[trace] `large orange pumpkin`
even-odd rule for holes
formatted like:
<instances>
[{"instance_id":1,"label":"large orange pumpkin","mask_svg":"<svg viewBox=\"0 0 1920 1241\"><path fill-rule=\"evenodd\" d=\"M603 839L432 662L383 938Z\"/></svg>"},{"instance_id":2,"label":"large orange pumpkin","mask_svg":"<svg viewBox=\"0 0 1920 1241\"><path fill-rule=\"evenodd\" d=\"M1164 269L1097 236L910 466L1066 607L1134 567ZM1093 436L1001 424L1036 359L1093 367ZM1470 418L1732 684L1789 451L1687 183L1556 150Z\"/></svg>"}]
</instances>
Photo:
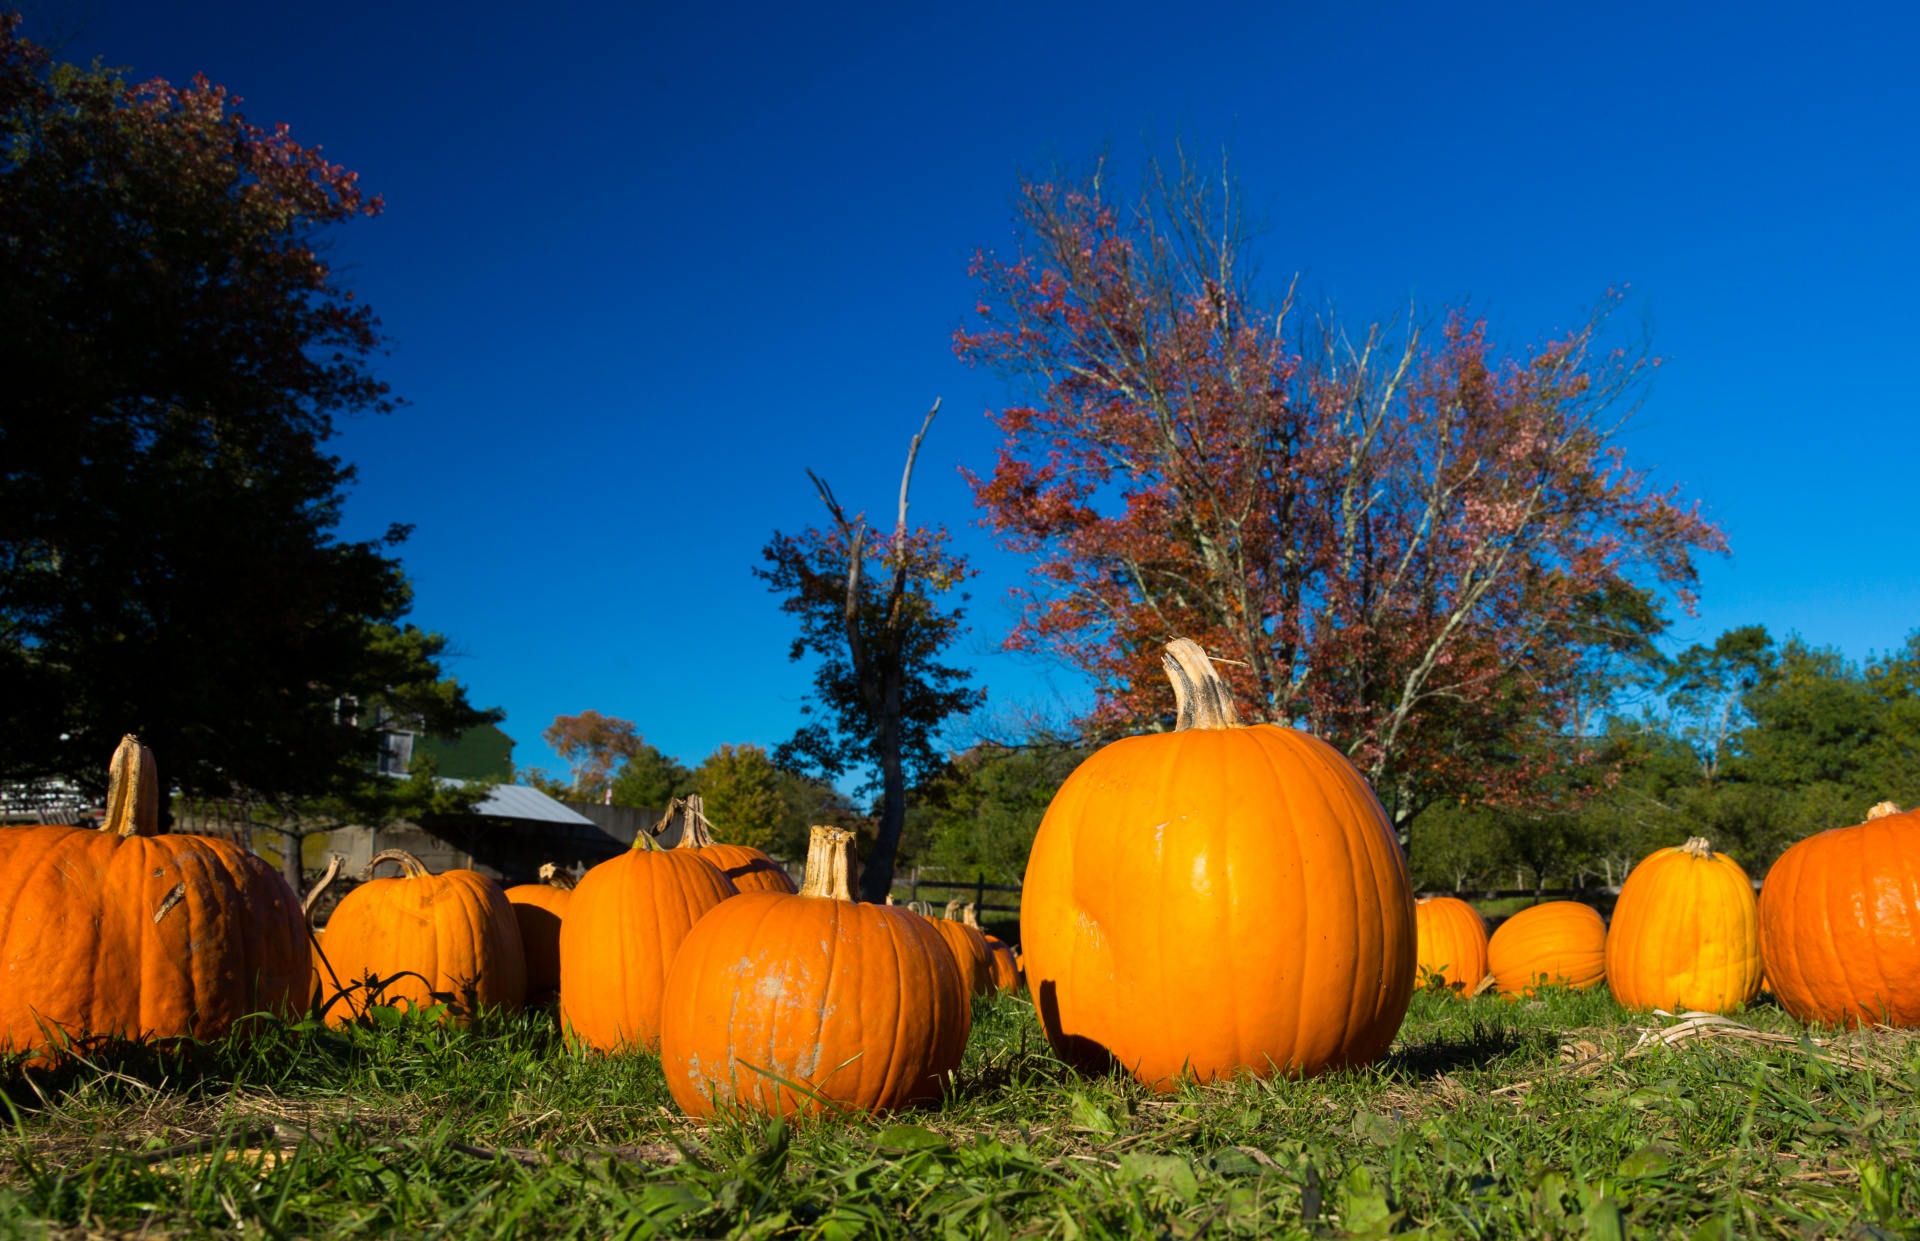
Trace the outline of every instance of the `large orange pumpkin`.
<instances>
[{"instance_id":1,"label":"large orange pumpkin","mask_svg":"<svg viewBox=\"0 0 1920 1241\"><path fill-rule=\"evenodd\" d=\"M659 1050L661 1001L668 970L687 935L709 910L738 895L735 885L697 849L662 850L644 830L628 851L591 869L576 887L560 929L561 1022L572 1038L602 1051Z\"/></svg>"},{"instance_id":2,"label":"large orange pumpkin","mask_svg":"<svg viewBox=\"0 0 1920 1241\"><path fill-rule=\"evenodd\" d=\"M342 899L329 919L323 955L342 988L322 999L329 1024L349 1023L375 1005L406 1003L416 1010L444 1003L448 1016L462 1021L487 1011L518 1012L526 996L525 962L516 919L502 889L491 879L467 868L434 874L415 856L396 848L376 854L362 871L363 881ZM387 861L398 863L403 874L397 878L370 878L375 868Z\"/></svg>"},{"instance_id":3,"label":"large orange pumpkin","mask_svg":"<svg viewBox=\"0 0 1920 1241\"><path fill-rule=\"evenodd\" d=\"M843 1110L873 1112L939 1097L940 1079L961 1061L971 1021L967 989L951 952L929 920L900 907L855 903L854 835L840 828L815 826L799 895L756 892L726 902L701 921L687 938L667 980L661 1044L662 1062L673 1097L689 1114L703 1118L726 1106L784 1115Z\"/></svg>"},{"instance_id":4,"label":"large orange pumpkin","mask_svg":"<svg viewBox=\"0 0 1920 1241\"><path fill-rule=\"evenodd\" d=\"M752 846L719 842L715 838L711 821L705 816L703 798L696 793L679 802L683 816L682 833L674 848L691 850L720 869L740 892L765 891L792 894L796 889L791 877L763 851ZM671 819L676 807L670 805L662 824Z\"/></svg>"},{"instance_id":5,"label":"large orange pumpkin","mask_svg":"<svg viewBox=\"0 0 1920 1241\"><path fill-rule=\"evenodd\" d=\"M506 889L505 895L516 917L526 963L526 995L530 1003L558 993L560 982L560 930L575 884L572 875L547 862L540 867L541 883L521 884Z\"/></svg>"},{"instance_id":6,"label":"large orange pumpkin","mask_svg":"<svg viewBox=\"0 0 1920 1241\"><path fill-rule=\"evenodd\" d=\"M1052 801L1033 844L1022 895L1021 933L1028 985L1051 1045L1068 1061L1095 1070L1115 1060L1151 1087L1167 1091L1184 1075L1205 1081L1237 1074L1306 1074L1369 1062L1386 1051L1403 1019L1415 983L1416 917L1406 865L1381 805L1357 770L1332 747L1304 733L1269 725L1238 726L1229 690L1198 646L1182 638L1170 644L1164 662L1179 701L1176 731L1122 739L1099 750L1072 773Z\"/></svg>"},{"instance_id":7,"label":"large orange pumpkin","mask_svg":"<svg viewBox=\"0 0 1920 1241\"><path fill-rule=\"evenodd\" d=\"M1549 901L1518 912L1496 928L1488 944L1488 965L1499 994L1510 999L1532 994L1538 986L1559 986L1586 990L1604 981L1606 970L1606 928L1599 914L1587 905L1571 901Z\"/></svg>"},{"instance_id":8,"label":"large orange pumpkin","mask_svg":"<svg viewBox=\"0 0 1920 1241\"><path fill-rule=\"evenodd\" d=\"M990 970L994 989L1002 994L1017 990L1019 983L1019 973L1014 952L1006 943L995 936L985 932L978 923L976 904L970 903L964 907L964 920L967 925L981 931L990 953Z\"/></svg>"},{"instance_id":9,"label":"large orange pumpkin","mask_svg":"<svg viewBox=\"0 0 1920 1241\"><path fill-rule=\"evenodd\" d=\"M1625 1007L1642 1010L1729 1012L1746 1004L1758 993L1762 972L1756 899L1747 873L1728 854L1716 853L1706 839L1695 837L1679 847L1658 849L1635 867L1621 888L1606 939L1606 979L1615 999Z\"/></svg>"},{"instance_id":10,"label":"large orange pumpkin","mask_svg":"<svg viewBox=\"0 0 1920 1241\"><path fill-rule=\"evenodd\" d=\"M1419 899L1416 905L1418 971L1422 979L1437 979L1443 988L1457 994L1473 994L1487 974L1488 934L1484 918L1472 905L1456 897L1438 896Z\"/></svg>"},{"instance_id":11,"label":"large orange pumpkin","mask_svg":"<svg viewBox=\"0 0 1920 1241\"><path fill-rule=\"evenodd\" d=\"M1766 974L1779 1004L1800 1021L1852 1025L1881 1023L1906 1027L1920 1025L1920 812L1902 812L1891 803L1882 803L1859 825L1829 830L1804 839L1786 850L1767 873L1757 906Z\"/></svg>"},{"instance_id":12,"label":"large orange pumpkin","mask_svg":"<svg viewBox=\"0 0 1920 1241\"><path fill-rule=\"evenodd\" d=\"M158 835L160 787L152 753L128 735L112 756L107 818L99 831L63 825L0 828L0 1051L52 1054L66 1041L97 1034L133 1038L220 1037L245 1016L265 1012L296 1016L306 997L310 960L299 901L274 868L230 842L195 835Z\"/></svg>"}]
</instances>

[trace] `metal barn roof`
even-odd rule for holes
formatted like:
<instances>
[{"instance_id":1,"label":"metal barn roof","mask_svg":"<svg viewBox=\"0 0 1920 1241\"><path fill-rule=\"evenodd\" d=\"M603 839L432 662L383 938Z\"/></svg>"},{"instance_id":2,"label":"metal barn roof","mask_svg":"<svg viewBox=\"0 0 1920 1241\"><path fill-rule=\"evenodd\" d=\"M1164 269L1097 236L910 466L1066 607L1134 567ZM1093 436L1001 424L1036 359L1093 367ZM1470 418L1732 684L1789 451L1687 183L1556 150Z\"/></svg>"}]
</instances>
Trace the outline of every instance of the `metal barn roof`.
<instances>
[{"instance_id":1,"label":"metal barn roof","mask_svg":"<svg viewBox=\"0 0 1920 1241\"><path fill-rule=\"evenodd\" d=\"M536 789L518 785L499 785L474 807L473 813L484 816L511 818L521 820L593 826L595 822Z\"/></svg>"}]
</instances>

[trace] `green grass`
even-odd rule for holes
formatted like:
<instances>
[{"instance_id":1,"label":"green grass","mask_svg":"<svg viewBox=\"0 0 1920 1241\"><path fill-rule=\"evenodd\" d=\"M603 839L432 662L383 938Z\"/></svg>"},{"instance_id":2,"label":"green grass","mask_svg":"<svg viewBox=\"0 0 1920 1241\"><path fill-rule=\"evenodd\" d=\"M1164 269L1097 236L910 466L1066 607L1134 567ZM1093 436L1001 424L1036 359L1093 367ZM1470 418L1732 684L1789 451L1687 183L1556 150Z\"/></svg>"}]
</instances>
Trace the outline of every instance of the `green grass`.
<instances>
[{"instance_id":1,"label":"green grass","mask_svg":"<svg viewBox=\"0 0 1920 1241\"><path fill-rule=\"evenodd\" d=\"M1156 1096L1123 1079L1078 1079L1052 1058L1023 999L981 1002L966 1062L943 1106L876 1120L698 1126L675 1114L655 1059L585 1055L565 1049L545 1014L463 1031L410 1019L339 1033L300 1027L166 1057L130 1049L58 1071L7 1074L11 1152L0 1173L0 1236L1050 1236L1065 1237L1472 1236L1919 1237L1920 1191L1907 1183L1920 1151L1920 1039L1885 1030L1844 1036L1836 1046L1707 1039L1577 1066L1564 1057L1624 1053L1656 1018L1627 1015L1602 994L1555 994L1525 1005L1421 995L1390 1058L1374 1067L1303 1082L1250 1080ZM1780 1012L1764 1006L1745 1016L1760 1029L1800 1034Z\"/></svg>"}]
</instances>

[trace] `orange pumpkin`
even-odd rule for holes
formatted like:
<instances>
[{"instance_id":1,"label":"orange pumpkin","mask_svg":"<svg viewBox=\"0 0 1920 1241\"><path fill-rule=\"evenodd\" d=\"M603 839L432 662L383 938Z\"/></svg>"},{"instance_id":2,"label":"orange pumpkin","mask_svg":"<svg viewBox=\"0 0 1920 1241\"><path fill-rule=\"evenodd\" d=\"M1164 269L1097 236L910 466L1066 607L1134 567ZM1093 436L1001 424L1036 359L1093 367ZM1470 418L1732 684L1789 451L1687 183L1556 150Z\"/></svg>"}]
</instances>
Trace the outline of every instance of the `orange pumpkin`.
<instances>
[{"instance_id":1,"label":"orange pumpkin","mask_svg":"<svg viewBox=\"0 0 1920 1241\"><path fill-rule=\"evenodd\" d=\"M983 933L976 927L967 925L962 918L960 901L956 899L948 904L943 918L929 920L947 944L971 992L975 994L990 994L994 989L992 955Z\"/></svg>"},{"instance_id":2,"label":"orange pumpkin","mask_svg":"<svg viewBox=\"0 0 1920 1241\"><path fill-rule=\"evenodd\" d=\"M720 905L689 934L667 980L661 1043L662 1065L675 1100L691 1115L704 1118L727 1106L780 1115L841 1111L879 1111L939 1097L940 1079L961 1061L971 1020L967 988L947 944L928 920L901 907L856 903L854 835L839 828L815 826L800 894L749 893Z\"/></svg>"},{"instance_id":3,"label":"orange pumpkin","mask_svg":"<svg viewBox=\"0 0 1920 1241\"><path fill-rule=\"evenodd\" d=\"M1019 976L1015 955L1010 947L997 937L982 931L983 938L990 952L990 968L992 983L995 990L1001 993L1016 991L1019 985ZM963 908L965 925L981 930L978 920L976 904L970 903Z\"/></svg>"},{"instance_id":4,"label":"orange pumpkin","mask_svg":"<svg viewBox=\"0 0 1920 1241\"><path fill-rule=\"evenodd\" d=\"M366 1013L373 1005L405 1003L416 1010L444 1003L448 1017L463 1021L487 1011L518 1012L526 996L525 962L516 919L502 889L491 879L467 868L434 874L415 856L396 848L376 854L362 871L363 880L333 910L325 938L325 958L342 987L323 1001L328 1023L341 1026ZM376 867L391 860L403 871L399 878L371 878Z\"/></svg>"},{"instance_id":5,"label":"orange pumpkin","mask_svg":"<svg viewBox=\"0 0 1920 1241\"><path fill-rule=\"evenodd\" d=\"M56 1056L62 1043L96 1034L134 1038L218 1038L246 1016L263 1012L297 1016L309 978L310 958L298 899L273 867L228 841L185 834L159 835L160 787L152 753L128 735L112 757L107 817L100 830L50 825L0 829L0 1051Z\"/></svg>"},{"instance_id":6,"label":"orange pumpkin","mask_svg":"<svg viewBox=\"0 0 1920 1241\"><path fill-rule=\"evenodd\" d=\"M1228 687L1196 644L1179 638L1163 658L1178 700L1176 731L1122 739L1099 750L1070 775L1049 806L1034 843L1023 886L1021 928L1029 988L1050 1043L1069 1062L1096 1071L1115 1060L1152 1088L1168 1091L1184 1075L1204 1081L1245 1073L1302 1075L1369 1062L1385 1052L1401 1024L1416 981L1415 905L1404 859L1382 808L1363 778L1337 750L1304 733L1270 725L1238 726Z\"/></svg>"},{"instance_id":7,"label":"orange pumpkin","mask_svg":"<svg viewBox=\"0 0 1920 1241\"><path fill-rule=\"evenodd\" d=\"M574 891L560 929L560 989L562 1026L579 1043L604 1051L659 1050L662 996L667 973L689 932L710 910L739 894L732 882L697 849L662 850L643 830L628 851L589 870Z\"/></svg>"},{"instance_id":8,"label":"orange pumpkin","mask_svg":"<svg viewBox=\"0 0 1920 1241\"><path fill-rule=\"evenodd\" d=\"M1417 966L1421 979L1438 979L1438 985L1456 994L1473 994L1488 973L1488 935L1484 917L1471 905L1455 896L1425 897L1416 902L1417 948Z\"/></svg>"},{"instance_id":9,"label":"orange pumpkin","mask_svg":"<svg viewBox=\"0 0 1920 1241\"><path fill-rule=\"evenodd\" d=\"M1499 994L1510 999L1531 995L1539 986L1565 986L1577 989L1593 988L1604 980L1606 971L1606 928L1599 914L1587 905L1571 901L1549 901L1523 910L1504 921L1494 932L1488 944L1488 966Z\"/></svg>"},{"instance_id":10,"label":"orange pumpkin","mask_svg":"<svg viewBox=\"0 0 1920 1241\"><path fill-rule=\"evenodd\" d=\"M575 884L573 877L550 862L540 866L541 883L516 885L507 889L505 895L514 912L520 933L526 964L526 993L529 1003L557 993L560 985L560 930Z\"/></svg>"},{"instance_id":11,"label":"orange pumpkin","mask_svg":"<svg viewBox=\"0 0 1920 1241\"><path fill-rule=\"evenodd\" d=\"M792 894L796 889L791 877L762 850L746 845L722 843L715 839L712 822L705 816L703 798L696 793L679 802L684 817L682 833L674 848L691 850L720 869L740 892L765 891ZM675 807L670 805L662 822L662 828L674 813Z\"/></svg>"},{"instance_id":12,"label":"orange pumpkin","mask_svg":"<svg viewBox=\"0 0 1920 1241\"><path fill-rule=\"evenodd\" d=\"M1920 1025L1920 812L1902 812L1891 803L1880 803L1862 824L1829 830L1799 841L1783 853L1767 874L1758 901L1760 936L1768 979L1779 1003L1798 1020L1838 1025L1883 1024L1904 1027Z\"/></svg>"},{"instance_id":13,"label":"orange pumpkin","mask_svg":"<svg viewBox=\"0 0 1920 1241\"><path fill-rule=\"evenodd\" d=\"M1756 899L1747 873L1728 855L1715 852L1706 839L1695 837L1679 847L1657 850L1634 868L1621 888L1606 939L1606 978L1615 999L1625 1007L1642 1010L1730 1012L1745 1005L1758 993L1762 972Z\"/></svg>"}]
</instances>

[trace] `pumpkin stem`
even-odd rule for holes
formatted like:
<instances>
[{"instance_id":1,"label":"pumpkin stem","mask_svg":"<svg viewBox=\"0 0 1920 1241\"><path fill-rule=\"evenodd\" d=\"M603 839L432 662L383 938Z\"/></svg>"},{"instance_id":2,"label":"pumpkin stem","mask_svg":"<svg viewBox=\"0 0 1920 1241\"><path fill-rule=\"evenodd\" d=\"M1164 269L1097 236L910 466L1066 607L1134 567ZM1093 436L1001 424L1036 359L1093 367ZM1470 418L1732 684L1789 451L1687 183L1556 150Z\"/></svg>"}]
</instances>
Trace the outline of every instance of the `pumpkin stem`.
<instances>
[{"instance_id":1,"label":"pumpkin stem","mask_svg":"<svg viewBox=\"0 0 1920 1241\"><path fill-rule=\"evenodd\" d=\"M570 872L561 870L556 864L548 862L541 865L538 871L539 878L544 882L560 890L573 890L577 883Z\"/></svg>"},{"instance_id":2,"label":"pumpkin stem","mask_svg":"<svg viewBox=\"0 0 1920 1241\"><path fill-rule=\"evenodd\" d=\"M809 848L799 896L852 901L858 874L854 832L830 826L816 825L811 828Z\"/></svg>"},{"instance_id":3,"label":"pumpkin stem","mask_svg":"<svg viewBox=\"0 0 1920 1241\"><path fill-rule=\"evenodd\" d=\"M897 903L894 896L890 891L886 896L884 903L888 906L893 906Z\"/></svg>"},{"instance_id":4,"label":"pumpkin stem","mask_svg":"<svg viewBox=\"0 0 1920 1241\"><path fill-rule=\"evenodd\" d=\"M311 916L321 897L329 886L336 880L346 859L340 853L333 853L322 876L310 890L302 903L303 918L311 925Z\"/></svg>"},{"instance_id":5,"label":"pumpkin stem","mask_svg":"<svg viewBox=\"0 0 1920 1241\"><path fill-rule=\"evenodd\" d=\"M965 925L981 930L977 915L977 905L970 902L963 907L963 921Z\"/></svg>"},{"instance_id":6,"label":"pumpkin stem","mask_svg":"<svg viewBox=\"0 0 1920 1241\"><path fill-rule=\"evenodd\" d=\"M363 881L370 879L375 868L381 863L387 861L394 861L401 867L404 878L414 878L431 876L431 872L420 859L405 850L397 849L388 849L374 855L362 870L360 877Z\"/></svg>"},{"instance_id":7,"label":"pumpkin stem","mask_svg":"<svg viewBox=\"0 0 1920 1241\"><path fill-rule=\"evenodd\" d=\"M1201 647L1190 639L1177 638L1167 644L1162 659L1163 667L1173 687L1176 699L1176 731L1195 729L1226 729L1240 726L1230 687L1215 669L1212 662Z\"/></svg>"},{"instance_id":8,"label":"pumpkin stem","mask_svg":"<svg viewBox=\"0 0 1920 1241\"><path fill-rule=\"evenodd\" d=\"M1710 859L1713 854L1712 846L1705 837L1690 837L1681 848L1682 852L1689 856L1700 859Z\"/></svg>"},{"instance_id":9,"label":"pumpkin stem","mask_svg":"<svg viewBox=\"0 0 1920 1241\"><path fill-rule=\"evenodd\" d=\"M711 823L704 812L704 800L698 793L689 795L680 802L683 816L683 824L681 836L675 847L698 849L710 847L716 843Z\"/></svg>"},{"instance_id":10,"label":"pumpkin stem","mask_svg":"<svg viewBox=\"0 0 1920 1241\"><path fill-rule=\"evenodd\" d=\"M944 911L944 919L950 921L959 921L961 917L961 901L956 898L948 903Z\"/></svg>"},{"instance_id":11,"label":"pumpkin stem","mask_svg":"<svg viewBox=\"0 0 1920 1241\"><path fill-rule=\"evenodd\" d=\"M152 751L140 743L134 734L123 736L111 759L106 814L100 829L123 837L157 835L159 831L159 786L156 762Z\"/></svg>"},{"instance_id":12,"label":"pumpkin stem","mask_svg":"<svg viewBox=\"0 0 1920 1241\"><path fill-rule=\"evenodd\" d=\"M1889 800L1878 803L1867 812L1866 821L1871 821L1891 815L1903 813L1897 803Z\"/></svg>"}]
</instances>

